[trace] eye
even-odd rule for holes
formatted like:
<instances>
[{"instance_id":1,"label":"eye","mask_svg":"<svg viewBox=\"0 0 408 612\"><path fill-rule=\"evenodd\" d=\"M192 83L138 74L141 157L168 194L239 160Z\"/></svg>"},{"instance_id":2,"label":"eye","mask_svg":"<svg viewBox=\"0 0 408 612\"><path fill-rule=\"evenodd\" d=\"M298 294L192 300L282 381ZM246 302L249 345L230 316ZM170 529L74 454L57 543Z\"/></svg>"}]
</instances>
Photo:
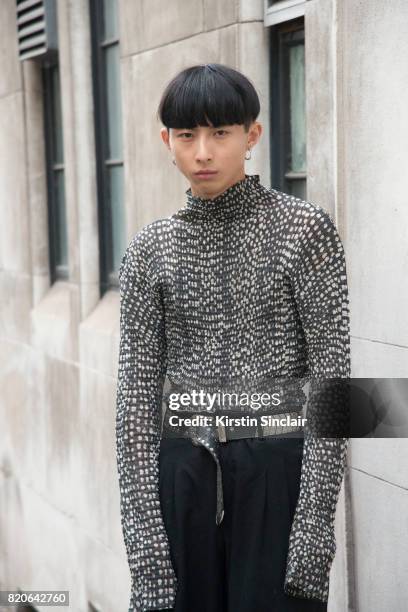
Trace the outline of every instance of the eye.
<instances>
[{"instance_id":1,"label":"eye","mask_svg":"<svg viewBox=\"0 0 408 612\"><path fill-rule=\"evenodd\" d=\"M217 134L223 132L221 133L227 134L228 132L227 130L219 129L221 130L217 130L216 134L217 132Z\"/></svg>"},{"instance_id":2,"label":"eye","mask_svg":"<svg viewBox=\"0 0 408 612\"><path fill-rule=\"evenodd\" d=\"M178 137L181 138L185 136L191 136L193 135L189 132L183 132L179 134Z\"/></svg>"}]
</instances>

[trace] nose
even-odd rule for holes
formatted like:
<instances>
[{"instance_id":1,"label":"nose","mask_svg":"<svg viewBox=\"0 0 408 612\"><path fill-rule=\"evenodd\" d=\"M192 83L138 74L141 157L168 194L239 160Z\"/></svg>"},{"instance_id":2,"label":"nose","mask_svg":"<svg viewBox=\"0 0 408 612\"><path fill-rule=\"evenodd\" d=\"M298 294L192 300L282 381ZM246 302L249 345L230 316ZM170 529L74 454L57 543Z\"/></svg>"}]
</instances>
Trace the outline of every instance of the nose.
<instances>
[{"instance_id":1,"label":"nose","mask_svg":"<svg viewBox=\"0 0 408 612\"><path fill-rule=\"evenodd\" d=\"M208 140L205 136L197 137L196 159L197 162L207 161L211 159L212 155Z\"/></svg>"}]
</instances>

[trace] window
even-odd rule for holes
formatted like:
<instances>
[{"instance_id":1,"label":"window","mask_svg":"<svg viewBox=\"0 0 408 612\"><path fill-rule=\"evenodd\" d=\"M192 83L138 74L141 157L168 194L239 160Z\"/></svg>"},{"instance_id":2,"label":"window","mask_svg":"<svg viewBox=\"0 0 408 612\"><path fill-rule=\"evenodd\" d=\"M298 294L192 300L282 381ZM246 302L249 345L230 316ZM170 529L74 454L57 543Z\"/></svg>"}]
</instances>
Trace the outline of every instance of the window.
<instances>
[{"instance_id":1,"label":"window","mask_svg":"<svg viewBox=\"0 0 408 612\"><path fill-rule=\"evenodd\" d=\"M59 68L58 59L49 62L45 62L42 66L44 101L44 115L45 137L47 180L48 210L49 245L50 271L51 281L68 278L67 232L65 202L65 186L63 145L61 102Z\"/></svg>"},{"instance_id":2,"label":"window","mask_svg":"<svg viewBox=\"0 0 408 612\"><path fill-rule=\"evenodd\" d=\"M271 104L271 169L272 185L284 192L306 199L306 124L305 101L305 61L304 28L303 18L282 24L270 28L271 72L271 90L270 94Z\"/></svg>"},{"instance_id":3,"label":"window","mask_svg":"<svg viewBox=\"0 0 408 612\"><path fill-rule=\"evenodd\" d=\"M117 0L91 0L90 5L91 16L94 87L95 133L97 168L100 253L101 291L102 295L107 289L118 286L118 270L126 246L123 187L122 121L119 71L120 67L118 30Z\"/></svg>"}]
</instances>

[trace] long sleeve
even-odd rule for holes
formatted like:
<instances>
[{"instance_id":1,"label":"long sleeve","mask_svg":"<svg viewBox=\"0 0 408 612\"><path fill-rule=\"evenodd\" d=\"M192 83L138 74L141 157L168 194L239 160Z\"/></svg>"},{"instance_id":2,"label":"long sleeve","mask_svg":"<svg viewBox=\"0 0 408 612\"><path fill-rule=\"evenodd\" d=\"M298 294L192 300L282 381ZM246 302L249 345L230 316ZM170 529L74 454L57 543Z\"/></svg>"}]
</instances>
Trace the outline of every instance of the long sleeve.
<instances>
[{"instance_id":1,"label":"long sleeve","mask_svg":"<svg viewBox=\"0 0 408 612\"><path fill-rule=\"evenodd\" d=\"M161 412L161 398L166 367L166 347L163 308L159 292L154 287L149 259L143 249L142 235L136 235L124 254L119 272L120 290L120 342L117 393L116 426L117 462L119 478L121 520L131 577L131 597L128 612L142 612L174 607L177 579L172 566L167 535L162 517L159 494L159 456Z\"/></svg>"},{"instance_id":2,"label":"long sleeve","mask_svg":"<svg viewBox=\"0 0 408 612\"><path fill-rule=\"evenodd\" d=\"M324 378L334 378L349 379L350 372L349 301L344 250L336 228L329 214L322 209L315 211L306 216L306 222L300 234L291 272L292 287L307 346L308 374L311 378L309 405L318 394L314 388L315 382ZM291 530L284 591L290 595L327 601L329 589L329 575L336 548L334 525L337 502L344 473L349 438L315 437L306 423L299 497ZM328 405L323 408L330 412L332 406Z\"/></svg>"}]
</instances>

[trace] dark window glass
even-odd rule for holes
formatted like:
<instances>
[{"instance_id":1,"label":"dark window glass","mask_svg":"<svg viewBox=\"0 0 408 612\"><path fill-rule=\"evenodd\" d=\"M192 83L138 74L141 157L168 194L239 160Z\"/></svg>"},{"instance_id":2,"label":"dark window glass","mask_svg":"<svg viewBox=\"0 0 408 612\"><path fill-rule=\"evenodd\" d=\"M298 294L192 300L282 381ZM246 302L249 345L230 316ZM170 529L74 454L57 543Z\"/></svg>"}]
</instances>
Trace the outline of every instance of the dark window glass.
<instances>
[{"instance_id":1,"label":"dark window glass","mask_svg":"<svg viewBox=\"0 0 408 612\"><path fill-rule=\"evenodd\" d=\"M278 25L270 28L271 54L271 164L272 184L278 189L297 196L306 199L306 170L306 123L305 100L305 65L304 22L302 18Z\"/></svg>"},{"instance_id":2,"label":"dark window glass","mask_svg":"<svg viewBox=\"0 0 408 612\"><path fill-rule=\"evenodd\" d=\"M44 117L46 152L47 187L48 203L49 250L51 282L57 279L68 278L68 251L65 200L65 187L61 101L59 67L56 61L51 64L42 65L44 101Z\"/></svg>"},{"instance_id":3,"label":"dark window glass","mask_svg":"<svg viewBox=\"0 0 408 612\"><path fill-rule=\"evenodd\" d=\"M101 285L102 295L107 289L118 286L118 270L126 245L125 219L124 214L123 156L121 100L117 0L90 0L91 17L94 85L95 133L97 168L99 225Z\"/></svg>"}]
</instances>

